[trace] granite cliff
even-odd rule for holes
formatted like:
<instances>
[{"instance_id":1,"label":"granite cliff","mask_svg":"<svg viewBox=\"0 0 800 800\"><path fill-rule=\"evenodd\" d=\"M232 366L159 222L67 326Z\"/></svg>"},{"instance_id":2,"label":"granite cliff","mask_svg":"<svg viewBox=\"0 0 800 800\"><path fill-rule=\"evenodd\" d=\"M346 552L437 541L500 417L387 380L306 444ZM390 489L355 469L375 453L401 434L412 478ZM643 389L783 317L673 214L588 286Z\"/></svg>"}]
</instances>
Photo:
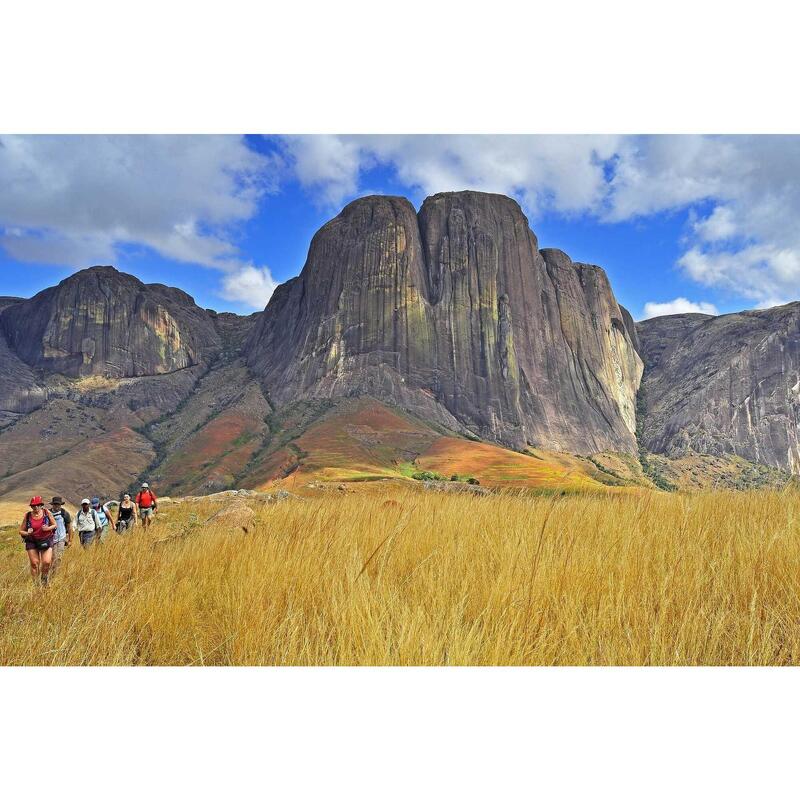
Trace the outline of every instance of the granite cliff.
<instances>
[{"instance_id":1,"label":"granite cliff","mask_svg":"<svg viewBox=\"0 0 800 800\"><path fill-rule=\"evenodd\" d=\"M355 200L315 235L301 276L279 287L244 347L248 365L262 381L272 403L278 407L298 398L325 398L369 394L464 433L521 448L531 445L580 453L635 450L635 398L643 366L634 346L629 315L617 304L603 270L594 266L573 263L562 251L540 250L519 204L505 196L460 191L428 197L418 214L405 198L377 196Z\"/></svg>"},{"instance_id":2,"label":"granite cliff","mask_svg":"<svg viewBox=\"0 0 800 800\"><path fill-rule=\"evenodd\" d=\"M219 336L207 312L197 307L191 297L180 290L158 284L145 285L135 277L119 272L112 267L93 267L74 274L57 285L41 292L28 300L12 303L0 311L0 326L10 349L30 367L73 377L96 375L124 378L167 373L212 360L221 347Z\"/></svg>"},{"instance_id":3,"label":"granite cliff","mask_svg":"<svg viewBox=\"0 0 800 800\"><path fill-rule=\"evenodd\" d=\"M643 444L652 451L678 458L688 452L737 455L752 461L800 474L800 302L772 308L711 317L698 314L672 315L639 322L637 327L646 368L643 384Z\"/></svg>"}]
</instances>

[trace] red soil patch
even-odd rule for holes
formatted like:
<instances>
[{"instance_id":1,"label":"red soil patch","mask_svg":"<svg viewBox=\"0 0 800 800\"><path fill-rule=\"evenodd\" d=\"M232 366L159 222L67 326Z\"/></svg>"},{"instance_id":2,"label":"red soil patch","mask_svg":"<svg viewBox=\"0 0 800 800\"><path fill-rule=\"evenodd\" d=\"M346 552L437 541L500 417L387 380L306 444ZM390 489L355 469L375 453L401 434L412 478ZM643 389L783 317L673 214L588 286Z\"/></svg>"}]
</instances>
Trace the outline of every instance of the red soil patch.
<instances>
[{"instance_id":1,"label":"red soil patch","mask_svg":"<svg viewBox=\"0 0 800 800\"><path fill-rule=\"evenodd\" d=\"M261 444L260 430L262 426L259 421L236 410L230 410L221 414L199 430L180 446L180 451L169 457L159 471L169 480L171 475L180 477L168 485L172 492L177 486L188 491L198 489L202 484L211 482L216 484L230 482L234 476L243 471Z\"/></svg>"},{"instance_id":2,"label":"red soil patch","mask_svg":"<svg viewBox=\"0 0 800 800\"><path fill-rule=\"evenodd\" d=\"M440 435L429 428L374 400L363 398L346 404L326 418L312 425L300 436L268 460L258 472L258 479L262 482L281 478L292 460L301 464L290 480L307 479L315 476L327 480L355 480L372 477L396 477L400 464L412 460Z\"/></svg>"},{"instance_id":3,"label":"red soil patch","mask_svg":"<svg viewBox=\"0 0 800 800\"><path fill-rule=\"evenodd\" d=\"M422 470L433 471L449 477L454 474L464 477L471 476L478 478L482 485L497 487L585 488L601 486L586 474L580 462L570 457L551 454L538 458L513 451L492 444L464 440L453 437L440 437L416 462Z\"/></svg>"}]
</instances>

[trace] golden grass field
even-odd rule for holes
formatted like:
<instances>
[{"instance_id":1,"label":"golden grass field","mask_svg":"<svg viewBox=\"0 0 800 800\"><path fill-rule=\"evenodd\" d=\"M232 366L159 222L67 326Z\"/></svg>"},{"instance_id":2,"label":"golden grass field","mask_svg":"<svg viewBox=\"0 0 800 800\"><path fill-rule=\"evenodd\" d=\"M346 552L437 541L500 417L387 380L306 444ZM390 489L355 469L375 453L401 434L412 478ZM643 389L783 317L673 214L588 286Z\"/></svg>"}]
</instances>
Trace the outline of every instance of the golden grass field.
<instances>
[{"instance_id":1,"label":"golden grass field","mask_svg":"<svg viewBox=\"0 0 800 800\"><path fill-rule=\"evenodd\" d=\"M165 505L156 525L85 552L73 545L48 590L35 587L27 572L27 560L15 534L5 529L0 554L0 665L780 665L800 662L800 495L797 491L677 494L643 490L550 496L477 495L377 488L361 493L320 492L318 496L273 503L249 503L256 513L242 528L236 515L205 522L223 506L210 501Z\"/></svg>"}]
</instances>

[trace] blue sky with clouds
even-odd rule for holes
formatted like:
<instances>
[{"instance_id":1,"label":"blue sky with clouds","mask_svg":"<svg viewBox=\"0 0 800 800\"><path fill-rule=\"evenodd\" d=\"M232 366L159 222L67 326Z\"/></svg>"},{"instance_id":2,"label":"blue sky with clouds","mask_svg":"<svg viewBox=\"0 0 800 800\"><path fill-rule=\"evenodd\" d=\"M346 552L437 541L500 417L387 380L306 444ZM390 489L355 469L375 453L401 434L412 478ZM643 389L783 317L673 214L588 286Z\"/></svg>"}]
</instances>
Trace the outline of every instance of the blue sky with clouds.
<instances>
[{"instance_id":1,"label":"blue sky with clouds","mask_svg":"<svg viewBox=\"0 0 800 800\"><path fill-rule=\"evenodd\" d=\"M29 296L85 266L110 263L145 280L180 286L205 307L246 312L263 307L274 286L301 271L312 234L352 198L373 192L406 195L417 207L428 193L469 188L507 193L519 200L542 247L559 247L576 259L605 267L618 298L637 317L680 310L732 311L799 299L800 276L800 138L770 136L335 136L0 136L0 294Z\"/></svg>"}]
</instances>

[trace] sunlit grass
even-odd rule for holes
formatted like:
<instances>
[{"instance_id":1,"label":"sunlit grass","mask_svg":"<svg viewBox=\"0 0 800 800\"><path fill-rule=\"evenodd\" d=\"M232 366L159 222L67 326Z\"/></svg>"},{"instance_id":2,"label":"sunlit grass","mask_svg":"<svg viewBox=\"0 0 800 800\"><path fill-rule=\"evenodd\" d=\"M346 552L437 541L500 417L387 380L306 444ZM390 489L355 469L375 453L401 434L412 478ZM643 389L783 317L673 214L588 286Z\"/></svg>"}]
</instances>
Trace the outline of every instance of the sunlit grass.
<instances>
[{"instance_id":1,"label":"sunlit grass","mask_svg":"<svg viewBox=\"0 0 800 800\"><path fill-rule=\"evenodd\" d=\"M794 664L800 659L800 495L795 492L758 492L679 495L654 492L537 497L451 495L412 491L390 494L339 494L253 507L257 513L244 532L234 519L204 522L222 506L211 503L166 506L156 526L85 552L74 546L48 590L36 589L30 579L21 545L0 552L0 664L278 664L282 665L699 664Z\"/></svg>"}]
</instances>

